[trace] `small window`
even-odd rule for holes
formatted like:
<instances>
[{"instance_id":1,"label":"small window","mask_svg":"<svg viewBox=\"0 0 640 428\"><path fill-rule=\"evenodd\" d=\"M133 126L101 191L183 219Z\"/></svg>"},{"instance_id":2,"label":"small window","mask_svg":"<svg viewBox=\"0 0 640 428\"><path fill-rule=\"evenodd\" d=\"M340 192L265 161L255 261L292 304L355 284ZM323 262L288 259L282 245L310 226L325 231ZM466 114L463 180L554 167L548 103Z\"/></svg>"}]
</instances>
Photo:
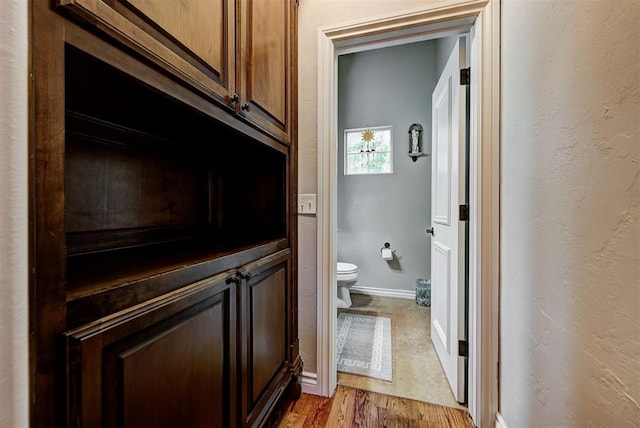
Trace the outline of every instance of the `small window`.
<instances>
[{"instance_id":1,"label":"small window","mask_svg":"<svg viewBox=\"0 0 640 428\"><path fill-rule=\"evenodd\" d=\"M388 174L392 173L392 126L376 127L344 130L345 164L345 175L380 174Z\"/></svg>"}]
</instances>

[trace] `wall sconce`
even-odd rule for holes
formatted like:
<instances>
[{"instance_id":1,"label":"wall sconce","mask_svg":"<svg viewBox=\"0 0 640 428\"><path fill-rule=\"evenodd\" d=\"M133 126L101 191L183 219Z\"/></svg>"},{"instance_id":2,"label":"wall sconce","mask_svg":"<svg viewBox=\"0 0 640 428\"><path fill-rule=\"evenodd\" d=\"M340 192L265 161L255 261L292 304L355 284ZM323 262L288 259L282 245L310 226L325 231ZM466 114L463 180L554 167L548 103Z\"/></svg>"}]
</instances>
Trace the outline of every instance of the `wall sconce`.
<instances>
[{"instance_id":1,"label":"wall sconce","mask_svg":"<svg viewBox=\"0 0 640 428\"><path fill-rule=\"evenodd\" d=\"M423 128L420 124L412 124L409 128L409 152L408 154L412 159L414 163L417 159L417 158L423 156L427 156L423 151L423 144L422 140Z\"/></svg>"}]
</instances>

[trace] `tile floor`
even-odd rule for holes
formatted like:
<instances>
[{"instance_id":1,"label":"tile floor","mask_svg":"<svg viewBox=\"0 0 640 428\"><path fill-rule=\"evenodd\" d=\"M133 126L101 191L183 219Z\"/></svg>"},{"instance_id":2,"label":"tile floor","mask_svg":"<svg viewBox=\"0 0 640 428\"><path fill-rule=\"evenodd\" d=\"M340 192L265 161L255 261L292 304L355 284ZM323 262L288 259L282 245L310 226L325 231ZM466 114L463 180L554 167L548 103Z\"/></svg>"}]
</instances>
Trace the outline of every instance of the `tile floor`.
<instances>
[{"instance_id":1,"label":"tile floor","mask_svg":"<svg viewBox=\"0 0 640 428\"><path fill-rule=\"evenodd\" d=\"M352 293L352 307L348 309L340 309L340 311L387 317L392 319L393 378L391 382L345 373L338 372L338 384L399 397L458 408L465 408L456 402L430 339L430 308L417 305L414 300L372 296Z\"/></svg>"}]
</instances>

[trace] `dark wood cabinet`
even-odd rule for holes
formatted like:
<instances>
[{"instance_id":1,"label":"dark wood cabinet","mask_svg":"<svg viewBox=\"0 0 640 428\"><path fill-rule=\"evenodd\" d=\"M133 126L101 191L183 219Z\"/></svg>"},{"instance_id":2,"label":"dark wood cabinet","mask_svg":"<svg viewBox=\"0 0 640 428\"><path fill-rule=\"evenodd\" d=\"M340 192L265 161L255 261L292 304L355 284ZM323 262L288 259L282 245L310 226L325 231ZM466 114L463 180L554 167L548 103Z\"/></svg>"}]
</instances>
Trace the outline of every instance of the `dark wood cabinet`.
<instances>
[{"instance_id":1,"label":"dark wood cabinet","mask_svg":"<svg viewBox=\"0 0 640 428\"><path fill-rule=\"evenodd\" d=\"M107 1L70 0L51 3L33 0L31 10L31 64L32 76L30 124L31 372L32 420L33 426L262 426L287 387L294 390L302 369L297 332L296 132L295 111L295 2L111 0ZM253 103L247 110L228 105L224 98L237 89ZM266 17L275 17L272 40L259 41ZM236 25L243 12L248 12L257 26ZM235 54L248 47L251 52L243 66ZM258 56L284 52L260 65ZM240 84L240 76L252 76L253 84ZM255 76L268 72L273 85Z\"/></svg>"},{"instance_id":2,"label":"dark wood cabinet","mask_svg":"<svg viewBox=\"0 0 640 428\"><path fill-rule=\"evenodd\" d=\"M295 33L289 32L290 27L295 29L295 2L290 0L242 0L240 9L239 64L238 92L240 99L242 113L247 119L270 132L282 141L290 141L292 132L293 90L291 83L295 77L292 65L294 41L292 37Z\"/></svg>"},{"instance_id":3,"label":"dark wood cabinet","mask_svg":"<svg viewBox=\"0 0 640 428\"><path fill-rule=\"evenodd\" d=\"M151 63L170 74L187 82L203 94L213 99L222 100L235 90L235 0L188 0L174 1L152 0L56 0L57 10L86 23L102 32L123 46L137 53Z\"/></svg>"},{"instance_id":4,"label":"dark wood cabinet","mask_svg":"<svg viewBox=\"0 0 640 428\"><path fill-rule=\"evenodd\" d=\"M291 330L291 325L287 321L288 315L296 311L289 296L291 289L289 285L293 279L290 259L276 254L246 266L245 272L240 275L244 278L240 287L243 312L240 314L243 334L242 341L242 366L247 368L248 375L243 381L241 402L243 425L255 425L256 421L264 419L265 415L275 404L272 398L286 385L280 380L287 375L287 362L294 360L299 351L295 349L297 333Z\"/></svg>"},{"instance_id":5,"label":"dark wood cabinet","mask_svg":"<svg viewBox=\"0 0 640 428\"><path fill-rule=\"evenodd\" d=\"M96 27L107 35L167 72L189 84L204 96L234 111L241 119L288 144L292 141L293 126L292 122L294 95L293 79L295 70L296 0L185 0L177 1L155 0L57 0L58 9Z\"/></svg>"},{"instance_id":6,"label":"dark wood cabinet","mask_svg":"<svg viewBox=\"0 0 640 428\"><path fill-rule=\"evenodd\" d=\"M65 333L69 363L69 426L121 426L125 427L158 426L199 426L222 427L236 425L233 412L237 379L236 341L237 337L236 304L237 289L234 284L224 282L229 275L222 274L188 286L168 295L122 311L98 323L91 323Z\"/></svg>"}]
</instances>

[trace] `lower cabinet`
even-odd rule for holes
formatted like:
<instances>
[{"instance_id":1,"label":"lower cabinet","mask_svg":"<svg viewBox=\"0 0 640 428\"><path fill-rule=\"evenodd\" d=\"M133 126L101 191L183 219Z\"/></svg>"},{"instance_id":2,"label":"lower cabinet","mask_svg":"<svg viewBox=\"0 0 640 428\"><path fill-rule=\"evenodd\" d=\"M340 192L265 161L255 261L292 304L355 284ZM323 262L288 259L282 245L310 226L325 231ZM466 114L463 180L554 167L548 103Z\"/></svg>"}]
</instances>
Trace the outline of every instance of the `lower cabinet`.
<instances>
[{"instance_id":1,"label":"lower cabinet","mask_svg":"<svg viewBox=\"0 0 640 428\"><path fill-rule=\"evenodd\" d=\"M301 364L290 343L294 336L289 318L289 255L281 252L219 275L201 281L66 333L68 397L68 421L70 426L177 427L261 426L284 391L300 374Z\"/></svg>"},{"instance_id":2,"label":"lower cabinet","mask_svg":"<svg viewBox=\"0 0 640 428\"><path fill-rule=\"evenodd\" d=\"M247 367L247 375L243 382L242 401L244 424L250 426L264 417L264 413L270 408L274 397L280 395L278 390L285 386L281 380L287 375L287 337L286 324L287 270L285 264L280 263L273 266L261 266L249 271L250 277L243 284L242 290L243 310L242 314L243 336L243 366Z\"/></svg>"}]
</instances>

